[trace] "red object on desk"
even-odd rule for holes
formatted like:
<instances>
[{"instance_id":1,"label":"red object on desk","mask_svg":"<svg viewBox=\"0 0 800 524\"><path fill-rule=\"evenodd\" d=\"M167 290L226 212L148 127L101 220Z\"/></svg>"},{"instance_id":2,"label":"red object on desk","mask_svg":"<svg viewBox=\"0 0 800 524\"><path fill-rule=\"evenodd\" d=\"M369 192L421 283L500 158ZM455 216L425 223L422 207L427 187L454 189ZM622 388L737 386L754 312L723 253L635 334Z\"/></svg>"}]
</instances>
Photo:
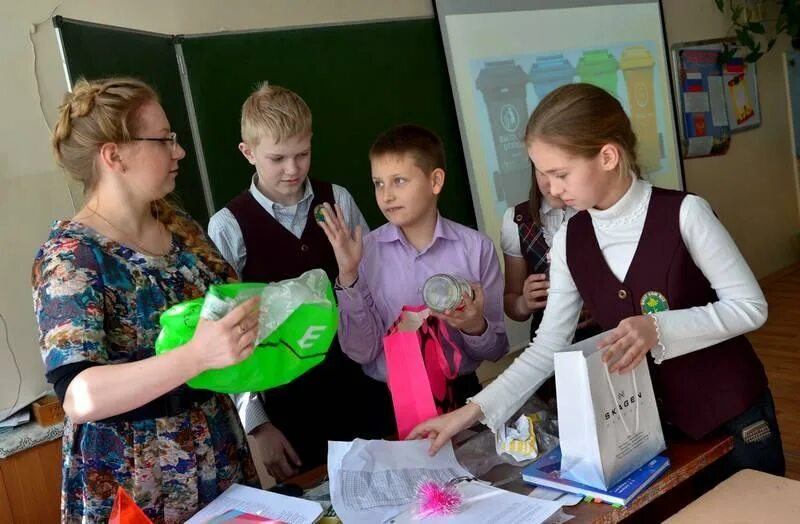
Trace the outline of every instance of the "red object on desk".
<instances>
[{"instance_id":1,"label":"red object on desk","mask_svg":"<svg viewBox=\"0 0 800 524\"><path fill-rule=\"evenodd\" d=\"M225 513L211 520L208 524L250 524L254 523L269 524L288 524L284 521L276 520L258 515L244 512L237 510L230 510Z\"/></svg>"},{"instance_id":2,"label":"red object on desk","mask_svg":"<svg viewBox=\"0 0 800 524\"><path fill-rule=\"evenodd\" d=\"M109 524L152 524L152 522L138 506L122 487L118 487L117 492L109 520Z\"/></svg>"}]
</instances>

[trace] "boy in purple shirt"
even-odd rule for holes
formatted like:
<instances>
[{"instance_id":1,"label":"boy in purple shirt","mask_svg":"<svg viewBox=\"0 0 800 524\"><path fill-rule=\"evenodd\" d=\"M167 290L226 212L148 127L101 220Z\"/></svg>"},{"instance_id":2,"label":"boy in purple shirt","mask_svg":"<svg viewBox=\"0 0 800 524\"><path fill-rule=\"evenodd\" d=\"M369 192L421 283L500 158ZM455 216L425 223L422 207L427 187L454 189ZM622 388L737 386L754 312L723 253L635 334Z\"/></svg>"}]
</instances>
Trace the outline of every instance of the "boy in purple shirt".
<instances>
[{"instance_id":1,"label":"boy in purple shirt","mask_svg":"<svg viewBox=\"0 0 800 524\"><path fill-rule=\"evenodd\" d=\"M377 204L389 222L363 237L360 225L351 231L337 205L335 213L327 203L320 223L333 247L339 268L336 290L340 312L339 338L344 352L363 367L366 374L375 379L386 381L387 377L383 338L400 313L403 305L415 306L423 304L422 288L428 277L439 272L461 277L471 283L475 298L464 295L463 307L456 310L433 314L445 322L451 338L461 350L462 356L456 380L452 384L455 403L461 405L481 389L475 371L483 360L497 360L509 351L503 314L503 280L493 242L482 233L448 220L438 213L437 202L445 180L444 150L440 138L427 129L413 125L402 125L386 132L377 139L370 151L371 168ZM452 365L454 355L446 355Z\"/></svg>"}]
</instances>

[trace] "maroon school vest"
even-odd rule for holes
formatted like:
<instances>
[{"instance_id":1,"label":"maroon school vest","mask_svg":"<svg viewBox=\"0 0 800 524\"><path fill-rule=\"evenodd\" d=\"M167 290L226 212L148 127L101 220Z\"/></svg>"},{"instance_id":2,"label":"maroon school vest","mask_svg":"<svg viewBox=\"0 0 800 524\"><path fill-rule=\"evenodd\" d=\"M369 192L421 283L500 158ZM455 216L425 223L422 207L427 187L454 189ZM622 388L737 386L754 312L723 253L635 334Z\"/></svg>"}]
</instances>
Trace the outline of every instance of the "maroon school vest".
<instances>
[{"instance_id":1,"label":"maroon school vest","mask_svg":"<svg viewBox=\"0 0 800 524\"><path fill-rule=\"evenodd\" d=\"M241 275L242 280L246 282L273 282L296 277L306 271L317 268L325 270L332 283L338 274L338 267L333 250L322 228L317 224L313 215L314 208L325 201L334 206L334 198L332 185L328 183L309 179L314 195L308 214L306 226L299 239L286 229L256 201L249 191L245 191L233 199L227 206L240 226L247 254L246 262Z\"/></svg>"},{"instance_id":2,"label":"maroon school vest","mask_svg":"<svg viewBox=\"0 0 800 524\"><path fill-rule=\"evenodd\" d=\"M567 264L582 298L592 311L595 321L605 330L614 329L623 318L642 314L641 299L646 293L655 291L666 297L669 309L676 310L706 305L719 299L708 281L694 262L681 237L679 222L680 206L686 194L654 187L640 240L633 259L623 282L618 280L607 265L597 241L589 213L583 210L570 220L567 232ZM652 365L652 357L648 352L648 360L661 416L692 438L699 439L749 408L768 384L763 366L747 339L740 335L715 345Z\"/></svg>"}]
</instances>

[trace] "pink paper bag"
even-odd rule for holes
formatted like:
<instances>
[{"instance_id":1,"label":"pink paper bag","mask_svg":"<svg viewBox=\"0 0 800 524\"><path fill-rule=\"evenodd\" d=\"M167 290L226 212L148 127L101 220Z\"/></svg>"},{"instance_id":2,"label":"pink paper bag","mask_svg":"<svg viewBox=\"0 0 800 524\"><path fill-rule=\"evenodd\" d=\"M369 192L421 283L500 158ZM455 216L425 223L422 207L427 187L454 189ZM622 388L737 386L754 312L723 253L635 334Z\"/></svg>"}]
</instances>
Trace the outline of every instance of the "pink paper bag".
<instances>
[{"instance_id":1,"label":"pink paper bag","mask_svg":"<svg viewBox=\"0 0 800 524\"><path fill-rule=\"evenodd\" d=\"M423 306L413 307L405 306L397 321L392 325L384 339L384 348L387 370L387 382L391 393L397 425L399 438L404 439L416 425L442 413L454 409L450 380L456 378L461 359L461 352L447 334L446 328L435 317L431 317L428 309ZM453 355L452 367L445 355L445 347Z\"/></svg>"}]
</instances>

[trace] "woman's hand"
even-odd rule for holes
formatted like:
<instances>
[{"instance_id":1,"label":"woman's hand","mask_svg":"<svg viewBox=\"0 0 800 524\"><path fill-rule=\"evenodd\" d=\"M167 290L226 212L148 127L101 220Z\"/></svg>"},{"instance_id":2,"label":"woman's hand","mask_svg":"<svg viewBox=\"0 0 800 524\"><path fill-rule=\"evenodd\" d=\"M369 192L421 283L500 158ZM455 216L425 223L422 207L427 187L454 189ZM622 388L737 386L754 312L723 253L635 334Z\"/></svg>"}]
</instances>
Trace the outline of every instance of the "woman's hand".
<instances>
[{"instance_id":1,"label":"woman's hand","mask_svg":"<svg viewBox=\"0 0 800 524\"><path fill-rule=\"evenodd\" d=\"M260 297L253 297L235 307L221 319L216 321L203 319L200 320L194 335L187 347L192 351L198 365L198 374L209 369L220 369L237 363L248 357L254 351L257 340Z\"/></svg>"}]
</instances>

